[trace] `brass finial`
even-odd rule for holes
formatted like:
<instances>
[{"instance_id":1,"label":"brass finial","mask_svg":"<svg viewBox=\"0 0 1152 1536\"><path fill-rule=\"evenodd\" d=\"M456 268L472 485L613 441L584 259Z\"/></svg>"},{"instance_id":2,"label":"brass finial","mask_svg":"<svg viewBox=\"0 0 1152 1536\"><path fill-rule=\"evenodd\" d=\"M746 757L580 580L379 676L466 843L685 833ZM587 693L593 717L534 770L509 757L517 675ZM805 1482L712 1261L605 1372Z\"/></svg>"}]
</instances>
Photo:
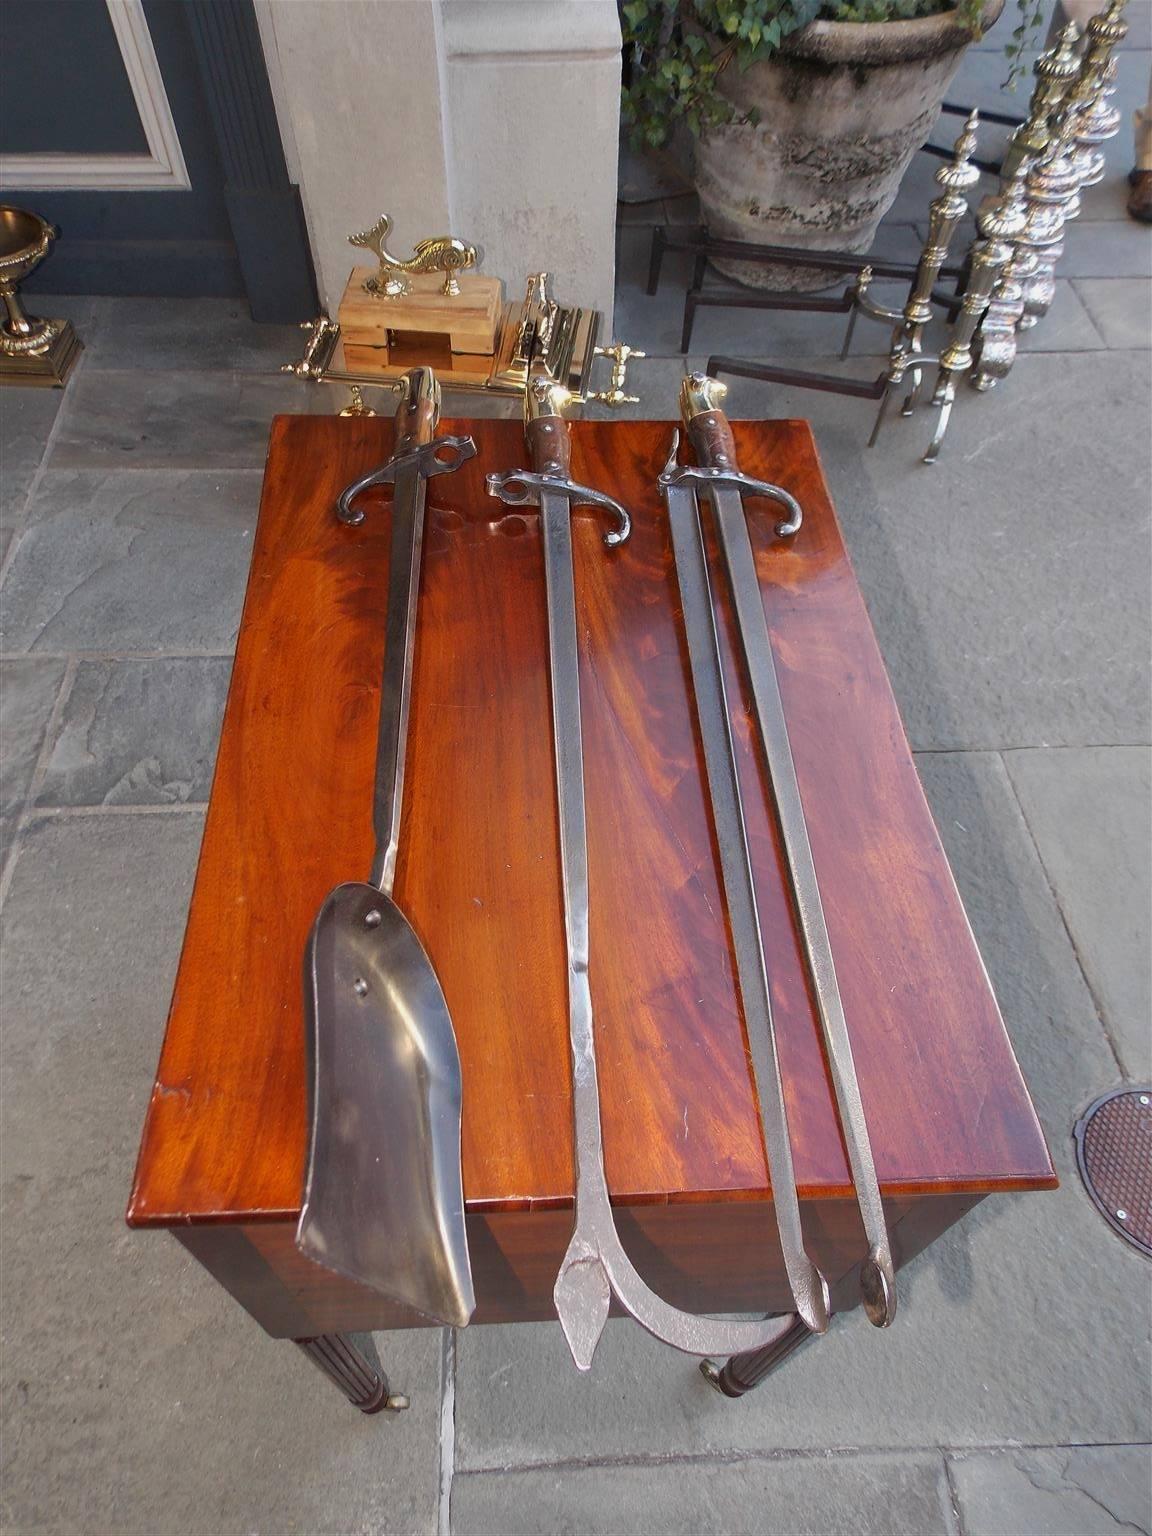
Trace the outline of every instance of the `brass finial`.
<instances>
[{"instance_id":1,"label":"brass finial","mask_svg":"<svg viewBox=\"0 0 1152 1536\"><path fill-rule=\"evenodd\" d=\"M1052 141L1052 122L1063 105L1080 70L1076 47L1080 34L1076 22L1069 22L1061 31L1056 45L1038 58L1034 67L1036 82L1030 100L1028 118L1014 133L1003 158L1001 175L1005 179L1010 178L1025 160L1042 156Z\"/></svg>"},{"instance_id":2,"label":"brass finial","mask_svg":"<svg viewBox=\"0 0 1152 1536\"><path fill-rule=\"evenodd\" d=\"M1089 46L1104 44L1111 50L1127 35L1128 28L1122 15L1127 0L1111 0L1110 4L1103 10L1092 16L1086 25Z\"/></svg>"},{"instance_id":3,"label":"brass finial","mask_svg":"<svg viewBox=\"0 0 1152 1536\"><path fill-rule=\"evenodd\" d=\"M1123 115L1114 103L1117 63L1114 50L1128 31L1122 17L1125 0L1113 0L1107 8L1091 18L1088 27L1088 39L1082 60L1081 73L1072 102L1076 114L1073 158L1081 187L1096 185L1104 178L1107 160L1099 147L1119 130Z\"/></svg>"},{"instance_id":4,"label":"brass finial","mask_svg":"<svg viewBox=\"0 0 1152 1536\"><path fill-rule=\"evenodd\" d=\"M978 110L973 110L968 117L960 134L955 142L952 160L942 165L935 173L935 180L949 192L960 192L975 184L981 173L970 162L977 146L979 115Z\"/></svg>"},{"instance_id":5,"label":"brass finial","mask_svg":"<svg viewBox=\"0 0 1152 1536\"><path fill-rule=\"evenodd\" d=\"M1091 106L1093 92L1098 96L1115 76L1114 50L1127 34L1128 28L1122 17L1125 0L1112 0L1112 4L1091 18L1087 28L1087 40L1081 63L1079 90L1080 100Z\"/></svg>"},{"instance_id":6,"label":"brass finial","mask_svg":"<svg viewBox=\"0 0 1152 1536\"><path fill-rule=\"evenodd\" d=\"M1076 21L1069 21L1060 31L1056 45L1039 56L1034 67L1034 73L1041 81L1070 80L1078 73L1079 63L1077 48L1081 35L1080 29Z\"/></svg>"}]
</instances>

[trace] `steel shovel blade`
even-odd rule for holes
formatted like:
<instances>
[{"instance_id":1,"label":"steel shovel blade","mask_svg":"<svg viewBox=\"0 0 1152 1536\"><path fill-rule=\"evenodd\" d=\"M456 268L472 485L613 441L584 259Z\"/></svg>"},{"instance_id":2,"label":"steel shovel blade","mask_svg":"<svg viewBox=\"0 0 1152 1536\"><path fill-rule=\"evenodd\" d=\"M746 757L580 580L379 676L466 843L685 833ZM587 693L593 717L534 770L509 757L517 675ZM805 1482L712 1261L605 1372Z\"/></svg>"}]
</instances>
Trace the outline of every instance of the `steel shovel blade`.
<instances>
[{"instance_id":1,"label":"steel shovel blade","mask_svg":"<svg viewBox=\"0 0 1152 1536\"><path fill-rule=\"evenodd\" d=\"M345 883L332 891L317 914L305 956L312 1138L297 1244L314 1261L449 1326L466 1326L474 1309L461 1180L461 1069L453 1027L443 992L427 953L400 908L369 883Z\"/></svg>"}]
</instances>

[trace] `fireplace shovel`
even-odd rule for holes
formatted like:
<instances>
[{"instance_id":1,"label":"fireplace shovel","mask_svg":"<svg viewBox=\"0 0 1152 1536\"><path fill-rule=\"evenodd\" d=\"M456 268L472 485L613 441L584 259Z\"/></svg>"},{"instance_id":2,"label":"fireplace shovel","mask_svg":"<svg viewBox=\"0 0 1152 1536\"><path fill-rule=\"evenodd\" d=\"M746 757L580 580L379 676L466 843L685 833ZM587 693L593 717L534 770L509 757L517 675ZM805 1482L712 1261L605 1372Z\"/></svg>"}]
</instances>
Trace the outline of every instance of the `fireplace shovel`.
<instances>
[{"instance_id":1,"label":"fireplace shovel","mask_svg":"<svg viewBox=\"0 0 1152 1536\"><path fill-rule=\"evenodd\" d=\"M311 1142L296 1245L308 1258L444 1324L464 1326L475 1308L464 1217L461 1166L461 1070L455 1034L441 986L421 941L392 897L399 837L427 478L453 470L476 453L471 438L435 438L440 392L431 370L417 367L403 376L392 460L343 492L337 512L346 524L363 520L352 502L370 484L392 483L394 489L384 665L374 801L375 856L369 883L343 883L331 892L317 914L305 954L305 993L309 1030Z\"/></svg>"}]
</instances>

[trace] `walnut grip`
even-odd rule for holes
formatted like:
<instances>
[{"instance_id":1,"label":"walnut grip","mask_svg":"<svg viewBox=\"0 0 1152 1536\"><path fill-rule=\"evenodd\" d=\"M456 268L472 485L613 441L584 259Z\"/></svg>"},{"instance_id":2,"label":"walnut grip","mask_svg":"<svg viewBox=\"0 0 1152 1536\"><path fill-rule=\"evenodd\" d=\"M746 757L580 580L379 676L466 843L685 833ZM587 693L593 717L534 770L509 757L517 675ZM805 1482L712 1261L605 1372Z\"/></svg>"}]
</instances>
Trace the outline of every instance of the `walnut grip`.
<instances>
[{"instance_id":1,"label":"walnut grip","mask_svg":"<svg viewBox=\"0 0 1152 1536\"><path fill-rule=\"evenodd\" d=\"M680 398L681 413L700 466L735 470L737 466L736 446L729 423L720 405L727 393L726 386L704 374L695 373L686 377L682 386Z\"/></svg>"},{"instance_id":2,"label":"walnut grip","mask_svg":"<svg viewBox=\"0 0 1152 1536\"><path fill-rule=\"evenodd\" d=\"M568 389L554 380L541 365L536 364L528 378L525 396L525 435L533 471L566 479L570 477L571 445L569 428L561 413L573 398Z\"/></svg>"},{"instance_id":3,"label":"walnut grip","mask_svg":"<svg viewBox=\"0 0 1152 1536\"><path fill-rule=\"evenodd\" d=\"M562 417L556 415L533 418L526 423L525 431L532 467L538 473L551 475L566 479L570 478L571 442L567 424Z\"/></svg>"},{"instance_id":4,"label":"walnut grip","mask_svg":"<svg viewBox=\"0 0 1152 1536\"><path fill-rule=\"evenodd\" d=\"M407 371L400 380L400 397L395 416L395 455L401 454L434 440L438 424L441 404L441 391L432 369L425 367L417 367Z\"/></svg>"}]
</instances>

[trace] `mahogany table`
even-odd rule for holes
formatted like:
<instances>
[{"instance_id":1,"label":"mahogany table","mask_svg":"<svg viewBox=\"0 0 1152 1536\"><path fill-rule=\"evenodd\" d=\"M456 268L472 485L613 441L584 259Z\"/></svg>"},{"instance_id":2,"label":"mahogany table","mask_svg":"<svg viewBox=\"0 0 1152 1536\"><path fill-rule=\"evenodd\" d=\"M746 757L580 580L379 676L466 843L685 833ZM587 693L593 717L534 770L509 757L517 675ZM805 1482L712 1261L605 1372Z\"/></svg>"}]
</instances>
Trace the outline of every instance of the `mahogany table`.
<instances>
[{"instance_id":1,"label":"mahogany table","mask_svg":"<svg viewBox=\"0 0 1152 1536\"><path fill-rule=\"evenodd\" d=\"M389 537L384 493L358 529L338 524L332 507L341 487L389 456L393 427L383 419L283 416L274 423L246 602L185 941L128 1213L131 1226L170 1230L272 1336L300 1341L361 1408L383 1406L388 1386L345 1334L419 1324L421 1319L300 1257L294 1245L307 1139L302 954L316 908L335 883L367 875ZM575 515L591 894L591 968L608 1176L623 1240L643 1276L674 1304L699 1311L789 1312L719 881L668 535L655 478L669 451L667 422L574 424L574 478L614 492L635 514L632 541L606 555L595 515ZM432 956L455 1023L464 1073L463 1175L479 1324L553 1318L551 1287L571 1231L573 1183L567 1008L540 536L533 512L516 516L484 493L484 475L524 462L518 423L463 419L444 428L475 435L478 457L430 485L397 898ZM735 423L742 467L791 489L806 510L802 531L787 543L770 539L771 506L752 513L753 534L802 792L898 1266L905 1263L988 1194L1054 1187L1052 1164L924 797L806 422ZM806 1235L840 1311L856 1306L863 1241L820 1041L725 613L721 619ZM738 1392L774 1362L765 1359L726 1380Z\"/></svg>"}]
</instances>

